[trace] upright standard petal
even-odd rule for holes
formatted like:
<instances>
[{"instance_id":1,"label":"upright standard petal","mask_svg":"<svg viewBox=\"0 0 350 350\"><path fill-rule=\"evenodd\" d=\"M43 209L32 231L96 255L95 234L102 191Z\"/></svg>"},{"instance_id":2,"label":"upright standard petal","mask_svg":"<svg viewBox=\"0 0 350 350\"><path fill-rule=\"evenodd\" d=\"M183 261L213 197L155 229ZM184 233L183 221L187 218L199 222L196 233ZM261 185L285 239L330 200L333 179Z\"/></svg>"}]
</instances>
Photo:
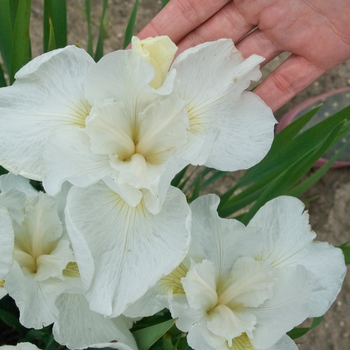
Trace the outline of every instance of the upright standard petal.
<instances>
[{"instance_id":1,"label":"upright standard petal","mask_svg":"<svg viewBox=\"0 0 350 350\"><path fill-rule=\"evenodd\" d=\"M86 74L94 64L93 60L85 51L74 46L70 46L43 55L36 58L18 72L15 83L11 86L0 89L0 121L1 125L0 132L0 164L14 173L37 180L41 180L43 176L45 167L43 159L43 154L46 141L54 131L84 127L86 118L90 111L90 106L84 96L83 85Z\"/></svg>"},{"instance_id":2,"label":"upright standard petal","mask_svg":"<svg viewBox=\"0 0 350 350\"><path fill-rule=\"evenodd\" d=\"M249 85L251 80L256 80L260 79L259 63L264 60L261 56L254 55L245 60L239 51L235 47L232 41L228 39L224 39L213 42L202 44L185 51L179 55L172 66L176 71L176 78L174 91L185 101L190 123L188 143L182 148L182 156L194 165L203 164L222 170L231 171L248 168L261 160L270 148L273 137L273 127L276 122L270 109L259 97L249 92L243 92Z\"/></svg>"},{"instance_id":3,"label":"upright standard petal","mask_svg":"<svg viewBox=\"0 0 350 350\"><path fill-rule=\"evenodd\" d=\"M92 106L91 113L86 122L86 132L90 140L92 157L99 156L108 157L110 164L110 172L106 183L117 192L132 206L137 205L142 197L141 192L146 191L149 199L145 202L148 208L154 213L159 212L167 190L173 177L186 163L182 159L177 167L172 166L176 157L176 153L187 141L188 116L184 107L186 103L175 94L165 95L148 86L154 75L154 69L151 64L142 59L142 55L137 52L130 51L118 51L107 55L99 61L95 67L88 74L85 85L86 96ZM81 183L85 182L84 171L81 171ZM78 187L82 185L75 182Z\"/></svg>"},{"instance_id":4,"label":"upright standard petal","mask_svg":"<svg viewBox=\"0 0 350 350\"><path fill-rule=\"evenodd\" d=\"M141 53L144 61L151 63L154 68L155 72L155 77L149 85L156 89L163 85L164 81L174 57L177 50L177 46L171 41L169 37L165 36L158 36L158 37L141 40L136 37L132 37L132 50Z\"/></svg>"},{"instance_id":5,"label":"upright standard petal","mask_svg":"<svg viewBox=\"0 0 350 350\"><path fill-rule=\"evenodd\" d=\"M95 266L95 272L90 290L86 293L91 309L106 316L118 316L129 306L139 298L163 276L169 273L182 261L188 250L189 238L190 212L184 195L178 189L170 188L161 211L156 215L149 213L142 200L136 207L130 207L122 198L103 183L100 182L86 189L72 188L69 193L66 210L67 228L74 246L76 239L85 239L93 257ZM79 265L79 253L76 257Z\"/></svg>"}]
</instances>

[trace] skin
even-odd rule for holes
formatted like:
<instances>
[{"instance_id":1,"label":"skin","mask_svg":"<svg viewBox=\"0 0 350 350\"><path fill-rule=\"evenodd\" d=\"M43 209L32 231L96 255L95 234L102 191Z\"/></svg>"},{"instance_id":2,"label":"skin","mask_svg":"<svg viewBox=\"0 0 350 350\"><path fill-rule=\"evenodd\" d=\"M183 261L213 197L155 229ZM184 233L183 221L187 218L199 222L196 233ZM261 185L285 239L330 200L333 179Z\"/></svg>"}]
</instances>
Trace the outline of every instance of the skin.
<instances>
[{"instance_id":1,"label":"skin","mask_svg":"<svg viewBox=\"0 0 350 350\"><path fill-rule=\"evenodd\" d=\"M168 35L179 47L179 53L188 48L203 42L216 40L220 38L231 38L245 58L254 53L266 58L263 64L267 63L284 51L292 52L291 56L267 77L254 92L260 96L274 111L283 105L328 70L336 66L350 58L350 0L217 0L171 0L165 7L138 35L140 39L160 35Z\"/></svg>"}]
</instances>

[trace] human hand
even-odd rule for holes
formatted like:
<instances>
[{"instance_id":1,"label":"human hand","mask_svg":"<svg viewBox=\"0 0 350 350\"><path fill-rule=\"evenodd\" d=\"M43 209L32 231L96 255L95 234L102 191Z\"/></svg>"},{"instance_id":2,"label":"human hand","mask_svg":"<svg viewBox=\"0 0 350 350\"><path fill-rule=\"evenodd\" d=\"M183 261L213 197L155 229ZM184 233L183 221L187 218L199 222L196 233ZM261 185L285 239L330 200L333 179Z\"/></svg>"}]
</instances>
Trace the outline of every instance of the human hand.
<instances>
[{"instance_id":1,"label":"human hand","mask_svg":"<svg viewBox=\"0 0 350 350\"><path fill-rule=\"evenodd\" d=\"M150 36L167 35L178 45L179 49L178 53L188 48L206 41L212 41L221 38L232 38L238 49L247 57L254 53L265 57L264 65L284 51L292 52L291 56L266 78L254 91L274 110L282 106L299 92L310 84L325 72L350 58L350 4L348 0L207 0L171 0L167 5L138 35L142 39Z\"/></svg>"}]
</instances>

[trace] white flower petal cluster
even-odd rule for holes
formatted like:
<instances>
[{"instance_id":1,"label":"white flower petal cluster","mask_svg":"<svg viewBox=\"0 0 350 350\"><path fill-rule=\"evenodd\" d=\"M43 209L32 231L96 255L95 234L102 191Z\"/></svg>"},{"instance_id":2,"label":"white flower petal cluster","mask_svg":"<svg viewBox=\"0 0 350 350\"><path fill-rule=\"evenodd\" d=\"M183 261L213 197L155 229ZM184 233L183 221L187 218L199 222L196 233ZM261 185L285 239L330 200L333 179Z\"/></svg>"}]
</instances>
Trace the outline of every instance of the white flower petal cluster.
<instances>
[{"instance_id":1,"label":"white flower petal cluster","mask_svg":"<svg viewBox=\"0 0 350 350\"><path fill-rule=\"evenodd\" d=\"M296 198L284 196L274 199L262 207L247 226L233 219L220 219L216 211L220 199L214 195L207 195L197 199L191 205L193 215L192 238L189 252L182 264L169 275L163 278L137 303L126 312L130 316L142 309L145 315L154 313L165 306L170 309L179 329L188 333L188 343L194 350L297 350L297 345L284 334L307 318L321 316L327 311L339 292L346 272L346 268L341 250L326 243L314 241L315 234L310 228L303 203Z\"/></svg>"},{"instance_id":2,"label":"white flower petal cluster","mask_svg":"<svg viewBox=\"0 0 350 350\"><path fill-rule=\"evenodd\" d=\"M264 58L255 55L245 60L229 38L204 44L183 52L173 62L177 47L167 36L140 40L134 37L132 50L120 50L106 55L96 64L84 50L71 46L47 53L33 60L19 71L12 86L0 89L0 164L15 174L42 181L45 191L52 196L58 194L66 180L73 185L68 194L65 212L66 226L82 280L88 278L91 270L85 259L92 259L95 267L90 287L85 296L91 309L109 317L117 317L138 299L163 276L168 274L181 263L188 250L190 238L190 211L183 193L169 185L173 177L188 164L206 164L222 170L235 170L249 167L261 160L270 148L275 120L269 107L253 93L244 91L251 82L260 78L259 64Z\"/></svg>"},{"instance_id":3,"label":"white flower petal cluster","mask_svg":"<svg viewBox=\"0 0 350 350\"><path fill-rule=\"evenodd\" d=\"M102 316L91 311L85 298L84 294L90 285L94 268L93 259L86 257L91 253L85 250L84 275L80 273L79 264L76 260L66 229L64 213L67 191L67 185L55 198L37 191L30 185L28 180L18 176L9 174L0 177L0 219L2 224L0 254L2 258L0 278L4 280L4 286L9 294L15 301L20 311L20 321L25 327L38 329L54 323L54 335L59 342L73 349L84 348L90 346L105 346L133 350L138 347L128 329L132 326L125 318L107 319ZM118 341L117 345L109 342L114 339Z\"/></svg>"},{"instance_id":4,"label":"white flower petal cluster","mask_svg":"<svg viewBox=\"0 0 350 350\"><path fill-rule=\"evenodd\" d=\"M115 191L131 206L136 207L143 198L148 209L154 214L160 212L172 177L187 164L204 164L223 170L231 171L250 167L262 159L271 145L275 120L270 109L255 94L244 91L252 81L260 78L259 64L264 59L256 54L245 60L229 38L200 45L181 53L171 65L177 48L168 37L158 37L141 41L134 37L132 50L122 50L107 54L96 65L85 51L72 46L45 54L35 59L17 73L15 84L0 91L0 120L3 127L0 131L0 163L11 172L44 182L45 190L52 195L58 192L62 183L67 180L78 187L86 187L102 180ZM16 140L9 136L16 131Z\"/></svg>"}]
</instances>

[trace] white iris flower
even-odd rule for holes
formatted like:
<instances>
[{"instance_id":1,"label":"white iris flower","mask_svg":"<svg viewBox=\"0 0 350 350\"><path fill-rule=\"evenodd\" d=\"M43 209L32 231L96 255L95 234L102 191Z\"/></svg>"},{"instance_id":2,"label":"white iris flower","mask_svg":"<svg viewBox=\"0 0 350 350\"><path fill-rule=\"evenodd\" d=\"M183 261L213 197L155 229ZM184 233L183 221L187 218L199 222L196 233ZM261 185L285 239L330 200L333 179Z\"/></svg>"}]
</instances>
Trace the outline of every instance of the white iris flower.
<instances>
[{"instance_id":1,"label":"white iris flower","mask_svg":"<svg viewBox=\"0 0 350 350\"><path fill-rule=\"evenodd\" d=\"M44 188L51 195L57 194L65 180L74 185L69 192L66 211L67 227L81 276L89 275L89 265L84 262L87 249L95 264L95 270L91 285L86 295L91 309L111 317L117 316L138 299L163 276L169 274L183 259L187 252L189 243L190 213L185 197L181 191L170 186L170 182L176 173L188 164L205 164L223 170L235 170L249 167L260 161L270 148L275 120L269 107L253 93L245 92L251 81L260 78L259 64L264 58L254 55L245 60L230 40L226 39L197 46L180 54L172 64L177 47L166 36L140 41L134 37L132 50L118 51L106 55L96 64L84 50L72 46L45 54L33 60L19 71L12 86L0 89L0 164L11 171L29 178L43 181Z\"/></svg>"},{"instance_id":2,"label":"white iris flower","mask_svg":"<svg viewBox=\"0 0 350 350\"><path fill-rule=\"evenodd\" d=\"M53 332L56 341L72 349L77 349L89 347L109 347L126 350L136 350L137 346L129 330L132 324L124 317L108 319L90 310L87 302L83 294L89 287L93 272L93 263L89 250L84 242L78 252L84 256L84 268L81 273L76 261L65 226L64 208L66 203L67 188L56 196L52 197L33 189L28 180L19 176L9 174L0 177L0 219L2 225L0 239L1 274L5 287L9 294L15 301L20 311L20 321L25 327L39 329L54 322Z\"/></svg>"},{"instance_id":3,"label":"white iris flower","mask_svg":"<svg viewBox=\"0 0 350 350\"><path fill-rule=\"evenodd\" d=\"M261 208L247 227L233 219L222 219L218 217L216 210L219 200L214 194L199 198L191 204L193 216L192 237L189 253L183 262L173 273L162 279L137 303L126 312L131 317L143 311L142 315L151 314L166 306L170 308L173 317L177 319L177 327L188 334L188 344L196 350L297 350L297 345L284 334L309 317L319 317L327 311L339 292L346 272L344 257L340 249L332 247L328 243L314 242L315 234L310 228L303 203L296 198L284 196L274 199Z\"/></svg>"},{"instance_id":4,"label":"white iris flower","mask_svg":"<svg viewBox=\"0 0 350 350\"><path fill-rule=\"evenodd\" d=\"M38 180L43 180L46 191L53 195L58 192L62 183L67 180L79 187L86 187L102 179L130 205L135 207L143 198L148 209L155 214L160 211L171 180L176 173L187 164L203 164L223 170L231 171L250 167L262 159L271 145L275 120L270 109L255 94L243 91L249 87L250 81L260 79L259 63L264 59L256 54L245 60L230 40L226 39L200 45L181 53L171 66L177 47L166 36L140 41L134 37L132 50L122 50L107 54L96 65L86 52L72 46L45 54L33 60L19 71L14 85L0 90L0 121L3 126L0 131L0 163L14 173Z\"/></svg>"}]
</instances>

